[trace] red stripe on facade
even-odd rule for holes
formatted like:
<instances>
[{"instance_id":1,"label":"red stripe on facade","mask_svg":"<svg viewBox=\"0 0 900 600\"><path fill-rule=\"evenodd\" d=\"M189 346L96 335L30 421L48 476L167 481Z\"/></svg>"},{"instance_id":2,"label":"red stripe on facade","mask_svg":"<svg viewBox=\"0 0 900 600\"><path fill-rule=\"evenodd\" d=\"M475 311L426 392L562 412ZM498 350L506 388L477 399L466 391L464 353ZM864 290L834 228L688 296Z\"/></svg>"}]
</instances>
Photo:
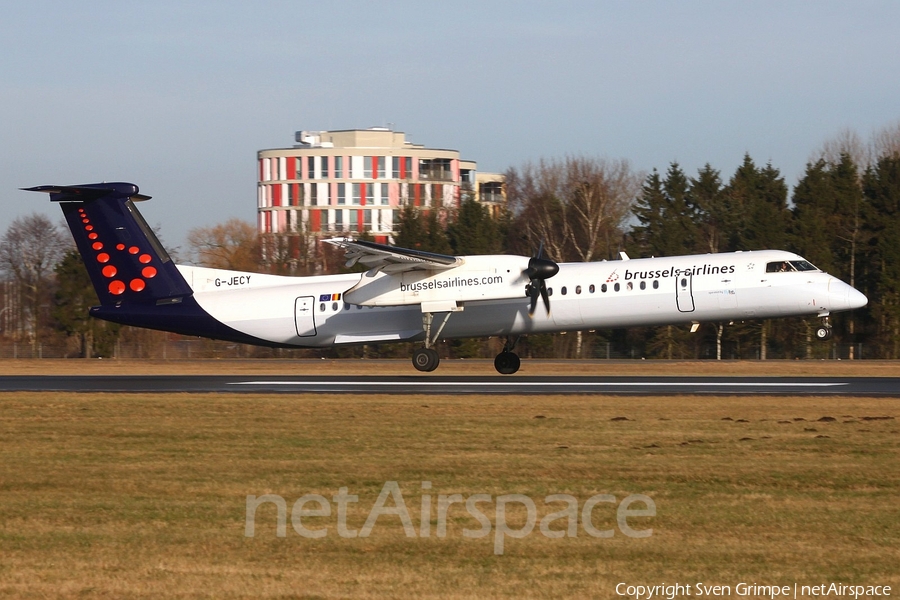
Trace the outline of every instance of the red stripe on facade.
<instances>
[{"instance_id":1,"label":"red stripe on facade","mask_svg":"<svg viewBox=\"0 0 900 600\"><path fill-rule=\"evenodd\" d=\"M377 172L378 164L378 157L372 155L371 160L372 164L371 166L373 180L378 178L378 170Z\"/></svg>"},{"instance_id":2,"label":"red stripe on facade","mask_svg":"<svg viewBox=\"0 0 900 600\"><path fill-rule=\"evenodd\" d=\"M310 230L313 232L317 232L321 231L321 210L310 210Z\"/></svg>"},{"instance_id":3,"label":"red stripe on facade","mask_svg":"<svg viewBox=\"0 0 900 600\"><path fill-rule=\"evenodd\" d=\"M405 179L406 177L406 162L405 157L400 157L399 162L399 178L401 179Z\"/></svg>"},{"instance_id":4,"label":"red stripe on facade","mask_svg":"<svg viewBox=\"0 0 900 600\"><path fill-rule=\"evenodd\" d=\"M281 199L282 201L282 187L279 183L272 186L272 206L282 206Z\"/></svg>"},{"instance_id":5,"label":"red stripe on facade","mask_svg":"<svg viewBox=\"0 0 900 600\"><path fill-rule=\"evenodd\" d=\"M297 177L296 165L297 157L287 157L287 167L286 179L296 179Z\"/></svg>"},{"instance_id":6,"label":"red stripe on facade","mask_svg":"<svg viewBox=\"0 0 900 600\"><path fill-rule=\"evenodd\" d=\"M368 185L364 183L360 184L360 205L364 206L368 203L366 201L367 189Z\"/></svg>"}]
</instances>

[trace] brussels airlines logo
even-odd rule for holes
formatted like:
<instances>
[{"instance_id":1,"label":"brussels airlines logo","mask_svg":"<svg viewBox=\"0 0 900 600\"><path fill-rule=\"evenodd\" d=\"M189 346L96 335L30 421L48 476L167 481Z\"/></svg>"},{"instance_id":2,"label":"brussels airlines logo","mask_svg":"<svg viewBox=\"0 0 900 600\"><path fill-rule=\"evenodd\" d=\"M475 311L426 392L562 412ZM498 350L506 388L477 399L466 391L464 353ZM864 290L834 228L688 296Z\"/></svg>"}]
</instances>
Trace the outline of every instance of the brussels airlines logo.
<instances>
[{"instance_id":1,"label":"brussels airlines logo","mask_svg":"<svg viewBox=\"0 0 900 600\"><path fill-rule=\"evenodd\" d=\"M673 267L668 269L661 270L633 271L626 269L624 278L625 280L640 279L655 279L672 277L706 275L727 274L731 274L735 272L735 265L725 265L721 266L705 264L701 266L694 266L682 269ZM613 281L614 272L607 281Z\"/></svg>"},{"instance_id":2,"label":"brussels airlines logo","mask_svg":"<svg viewBox=\"0 0 900 600\"><path fill-rule=\"evenodd\" d=\"M486 276L484 277L456 277L452 279L433 279L409 283L400 283L400 292L413 292L460 287L473 287L483 285L490 285L499 283L503 283L503 276Z\"/></svg>"}]
</instances>

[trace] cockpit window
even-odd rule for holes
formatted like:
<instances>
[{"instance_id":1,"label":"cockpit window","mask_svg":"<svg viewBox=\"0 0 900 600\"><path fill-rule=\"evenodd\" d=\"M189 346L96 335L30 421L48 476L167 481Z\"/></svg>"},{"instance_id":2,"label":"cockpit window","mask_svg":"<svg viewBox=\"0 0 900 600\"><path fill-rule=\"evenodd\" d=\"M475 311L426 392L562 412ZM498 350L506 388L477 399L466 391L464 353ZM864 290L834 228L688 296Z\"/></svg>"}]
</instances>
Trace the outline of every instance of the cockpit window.
<instances>
[{"instance_id":1,"label":"cockpit window","mask_svg":"<svg viewBox=\"0 0 900 600\"><path fill-rule=\"evenodd\" d=\"M766 270L767 273L784 272L792 272L796 270L789 261L778 261L774 262L767 263Z\"/></svg>"},{"instance_id":2,"label":"cockpit window","mask_svg":"<svg viewBox=\"0 0 900 600\"><path fill-rule=\"evenodd\" d=\"M797 271L815 271L819 270L819 269L806 260L800 260L798 261L790 261L791 265L794 266Z\"/></svg>"},{"instance_id":3,"label":"cockpit window","mask_svg":"<svg viewBox=\"0 0 900 600\"><path fill-rule=\"evenodd\" d=\"M767 273L783 272L810 271L818 271L817 267L805 260L798 260L794 261L779 261L767 263L766 270Z\"/></svg>"}]
</instances>

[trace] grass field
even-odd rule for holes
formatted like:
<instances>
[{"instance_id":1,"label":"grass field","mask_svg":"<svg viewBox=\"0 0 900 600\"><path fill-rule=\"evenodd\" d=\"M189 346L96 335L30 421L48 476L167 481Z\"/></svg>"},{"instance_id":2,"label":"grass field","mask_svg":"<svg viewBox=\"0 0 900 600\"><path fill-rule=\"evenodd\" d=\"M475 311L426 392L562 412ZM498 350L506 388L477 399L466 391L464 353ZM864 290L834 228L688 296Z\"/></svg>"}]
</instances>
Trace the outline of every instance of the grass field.
<instances>
[{"instance_id":1,"label":"grass field","mask_svg":"<svg viewBox=\"0 0 900 600\"><path fill-rule=\"evenodd\" d=\"M896 399L737 397L629 398L597 396L520 397L279 395L11 394L0 394L0 597L49 598L179 598L574 597L617 598L615 584L707 583L735 586L740 581L784 585L837 582L900 587L900 407ZM656 504L656 515L627 519L635 529L653 528L649 538L626 537L617 527L615 503L598 503L591 516L597 529L614 529L612 538L590 537L579 518L574 537L549 538L539 532L539 520L565 506L543 502L549 494L571 494L581 507L594 494L612 494L618 503L631 494L645 494ZM381 515L367 537L344 538L338 534L335 496L342 487L360 500L348 505L347 527L361 529L384 484L396 480L418 537L423 494L432 496L430 536L407 538L399 515ZM522 493L536 501L538 524L522 539L504 537L504 554L495 554L497 496ZM482 525L458 503L447 512L446 537L437 537L437 495L489 494L493 502L480 505L492 528L487 538L465 538L463 529L477 530ZM304 494L319 494L331 502L332 515L303 517L303 526L327 531L319 540L303 537L292 528L291 507ZM245 536L247 495L281 495L288 511L285 537L277 537L275 504L262 504L255 514L255 537ZM515 530L527 522L524 506L512 503L505 518ZM567 520L557 518L549 529L565 531Z\"/></svg>"}]
</instances>

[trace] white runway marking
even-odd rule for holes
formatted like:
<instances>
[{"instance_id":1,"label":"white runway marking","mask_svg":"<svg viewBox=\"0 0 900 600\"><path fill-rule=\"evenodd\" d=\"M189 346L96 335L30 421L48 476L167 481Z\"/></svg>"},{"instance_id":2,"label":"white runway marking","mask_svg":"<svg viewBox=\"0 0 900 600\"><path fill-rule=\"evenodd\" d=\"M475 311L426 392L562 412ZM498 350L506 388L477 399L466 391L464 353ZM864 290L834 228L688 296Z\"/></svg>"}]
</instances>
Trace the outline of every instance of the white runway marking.
<instances>
[{"instance_id":1,"label":"white runway marking","mask_svg":"<svg viewBox=\"0 0 900 600\"><path fill-rule=\"evenodd\" d=\"M412 382L390 381L344 382L338 381L304 381L253 381L229 382L228 385L255 385L278 386L303 385L329 386L336 387L361 384L373 386L409 386L422 387L426 386L439 387L464 386L517 386L521 387L544 386L562 387L566 386L577 387L727 387L832 387L849 385L849 382L759 382L755 383L743 382L514 382L469 382L423 381Z\"/></svg>"}]
</instances>

